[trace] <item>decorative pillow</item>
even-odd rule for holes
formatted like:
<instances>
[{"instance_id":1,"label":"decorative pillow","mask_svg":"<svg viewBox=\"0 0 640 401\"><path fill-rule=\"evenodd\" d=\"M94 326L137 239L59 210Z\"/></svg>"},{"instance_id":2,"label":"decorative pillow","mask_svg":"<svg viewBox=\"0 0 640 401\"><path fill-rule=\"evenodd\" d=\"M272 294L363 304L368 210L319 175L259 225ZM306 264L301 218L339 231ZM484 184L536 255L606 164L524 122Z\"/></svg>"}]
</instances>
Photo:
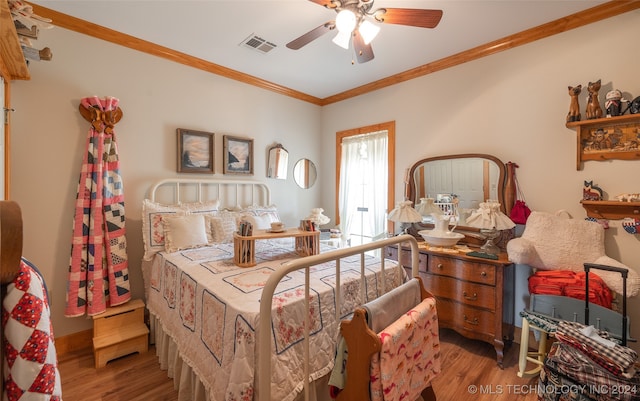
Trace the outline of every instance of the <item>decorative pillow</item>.
<instances>
[{"instance_id":1,"label":"decorative pillow","mask_svg":"<svg viewBox=\"0 0 640 401\"><path fill-rule=\"evenodd\" d=\"M189 213L195 214L216 212L219 210L220 200L212 200L204 202L184 203L180 203L180 207Z\"/></svg>"},{"instance_id":2,"label":"decorative pillow","mask_svg":"<svg viewBox=\"0 0 640 401\"><path fill-rule=\"evenodd\" d=\"M246 208L242 211L246 214L250 214L256 216L262 216L266 214L270 216L271 222L276 222L281 221L276 205L266 206L258 206L254 205Z\"/></svg>"},{"instance_id":3,"label":"decorative pillow","mask_svg":"<svg viewBox=\"0 0 640 401\"><path fill-rule=\"evenodd\" d=\"M244 214L241 219L249 222L253 225L254 229L271 229L271 223L279 220L273 220L273 215L270 213L264 213L260 215Z\"/></svg>"},{"instance_id":4,"label":"decorative pillow","mask_svg":"<svg viewBox=\"0 0 640 401\"><path fill-rule=\"evenodd\" d=\"M211 234L210 242L217 243L225 243L233 241L233 235L237 230L237 212L221 211L215 216L211 216L209 215L205 217L209 223Z\"/></svg>"},{"instance_id":5,"label":"decorative pillow","mask_svg":"<svg viewBox=\"0 0 640 401\"><path fill-rule=\"evenodd\" d=\"M182 216L165 216L162 220L164 229L165 245L166 252L172 253L180 250L200 247L208 245L208 241L207 230L205 224L205 216L198 214L190 214Z\"/></svg>"},{"instance_id":6,"label":"decorative pillow","mask_svg":"<svg viewBox=\"0 0 640 401\"><path fill-rule=\"evenodd\" d=\"M177 205L163 205L146 199L143 201L142 214L142 225L144 248L144 260L151 260L156 253L165 249L165 245L164 228L162 222L163 218L170 216L186 215L184 209Z\"/></svg>"}]
</instances>

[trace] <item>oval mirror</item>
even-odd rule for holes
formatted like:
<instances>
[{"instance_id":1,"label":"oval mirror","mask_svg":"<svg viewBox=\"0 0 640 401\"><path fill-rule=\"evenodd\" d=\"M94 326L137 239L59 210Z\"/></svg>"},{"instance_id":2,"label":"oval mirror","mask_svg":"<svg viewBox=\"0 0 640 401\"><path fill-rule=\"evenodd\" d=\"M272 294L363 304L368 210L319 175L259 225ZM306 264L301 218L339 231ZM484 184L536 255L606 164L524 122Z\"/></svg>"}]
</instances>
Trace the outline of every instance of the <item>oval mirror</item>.
<instances>
[{"instance_id":1,"label":"oval mirror","mask_svg":"<svg viewBox=\"0 0 640 401\"><path fill-rule=\"evenodd\" d=\"M271 178L280 179L287 179L288 161L288 152L281 144L277 144L269 149L267 175L267 177Z\"/></svg>"},{"instance_id":2,"label":"oval mirror","mask_svg":"<svg viewBox=\"0 0 640 401\"><path fill-rule=\"evenodd\" d=\"M316 168L313 162L308 159L300 159L295 164L293 172L295 181L297 185L304 189L309 188L314 185L316 180L317 176Z\"/></svg>"}]
</instances>

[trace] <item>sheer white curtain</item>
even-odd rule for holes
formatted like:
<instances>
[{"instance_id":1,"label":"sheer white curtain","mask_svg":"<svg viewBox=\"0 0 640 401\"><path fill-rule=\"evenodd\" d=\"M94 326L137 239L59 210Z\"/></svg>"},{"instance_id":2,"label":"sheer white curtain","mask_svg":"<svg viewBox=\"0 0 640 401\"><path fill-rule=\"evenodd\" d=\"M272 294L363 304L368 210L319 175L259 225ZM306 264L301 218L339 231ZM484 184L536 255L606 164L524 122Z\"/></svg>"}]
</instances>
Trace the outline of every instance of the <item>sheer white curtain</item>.
<instances>
[{"instance_id":1,"label":"sheer white curtain","mask_svg":"<svg viewBox=\"0 0 640 401\"><path fill-rule=\"evenodd\" d=\"M388 154L388 143L387 130L348 137L342 139L342 152L340 174L339 203L340 210L341 232L348 238L353 233L358 233L363 237L375 238L384 234L386 229L387 198Z\"/></svg>"}]
</instances>

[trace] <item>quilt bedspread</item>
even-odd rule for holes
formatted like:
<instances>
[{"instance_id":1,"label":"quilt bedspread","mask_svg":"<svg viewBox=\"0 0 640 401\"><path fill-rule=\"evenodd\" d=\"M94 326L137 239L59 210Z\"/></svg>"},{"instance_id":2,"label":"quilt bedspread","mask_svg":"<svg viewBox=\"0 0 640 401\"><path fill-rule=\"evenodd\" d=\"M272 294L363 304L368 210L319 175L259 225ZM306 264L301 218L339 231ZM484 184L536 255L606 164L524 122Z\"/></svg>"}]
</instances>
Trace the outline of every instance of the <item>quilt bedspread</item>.
<instances>
[{"instance_id":1,"label":"quilt bedspread","mask_svg":"<svg viewBox=\"0 0 640 401\"><path fill-rule=\"evenodd\" d=\"M194 370L207 389L211 400L253 400L257 381L255 369L258 357L257 332L262 289L270 274L282 264L296 257L292 239L256 241L257 266L250 268L240 268L233 264L233 244L221 244L168 254L163 252L157 254L144 273L148 310L159 319L164 329L176 342L182 357ZM305 275L303 270L290 273L280 283L273 298L272 321L272 400L291 400L303 389L303 327L305 319L304 296ZM337 333L335 284L336 280L335 263L327 263L311 268L310 283L310 342L312 361L310 368L312 380L329 373L333 365ZM398 285L403 279L403 272L393 261L385 263L385 281L383 286L379 258L364 255L366 303ZM341 284L342 300L339 306L340 319L346 318L360 303L360 269L361 257L357 255L341 259Z\"/></svg>"}]
</instances>

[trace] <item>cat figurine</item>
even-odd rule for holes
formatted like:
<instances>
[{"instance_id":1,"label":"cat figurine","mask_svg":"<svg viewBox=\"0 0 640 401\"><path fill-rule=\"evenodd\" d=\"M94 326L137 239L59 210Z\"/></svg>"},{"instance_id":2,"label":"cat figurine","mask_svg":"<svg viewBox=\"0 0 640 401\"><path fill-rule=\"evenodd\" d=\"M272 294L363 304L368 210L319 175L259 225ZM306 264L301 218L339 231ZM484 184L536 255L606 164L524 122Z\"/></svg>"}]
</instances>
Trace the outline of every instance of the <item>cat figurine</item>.
<instances>
[{"instance_id":1,"label":"cat figurine","mask_svg":"<svg viewBox=\"0 0 640 401\"><path fill-rule=\"evenodd\" d=\"M602 118L603 112L599 102L598 96L598 92L601 87L601 81L600 79L594 82L589 82L587 87L588 93L586 109L586 119L595 119Z\"/></svg>"},{"instance_id":2,"label":"cat figurine","mask_svg":"<svg viewBox=\"0 0 640 401\"><path fill-rule=\"evenodd\" d=\"M580 94L582 89L582 85L578 85L574 87L568 85L568 92L571 99L570 102L569 112L567 116L566 122L571 122L580 121L581 117L578 97Z\"/></svg>"},{"instance_id":3,"label":"cat figurine","mask_svg":"<svg viewBox=\"0 0 640 401\"><path fill-rule=\"evenodd\" d=\"M593 181L586 181L585 179L583 190L583 200L602 200L603 196L603 190L597 186L593 185Z\"/></svg>"}]
</instances>

